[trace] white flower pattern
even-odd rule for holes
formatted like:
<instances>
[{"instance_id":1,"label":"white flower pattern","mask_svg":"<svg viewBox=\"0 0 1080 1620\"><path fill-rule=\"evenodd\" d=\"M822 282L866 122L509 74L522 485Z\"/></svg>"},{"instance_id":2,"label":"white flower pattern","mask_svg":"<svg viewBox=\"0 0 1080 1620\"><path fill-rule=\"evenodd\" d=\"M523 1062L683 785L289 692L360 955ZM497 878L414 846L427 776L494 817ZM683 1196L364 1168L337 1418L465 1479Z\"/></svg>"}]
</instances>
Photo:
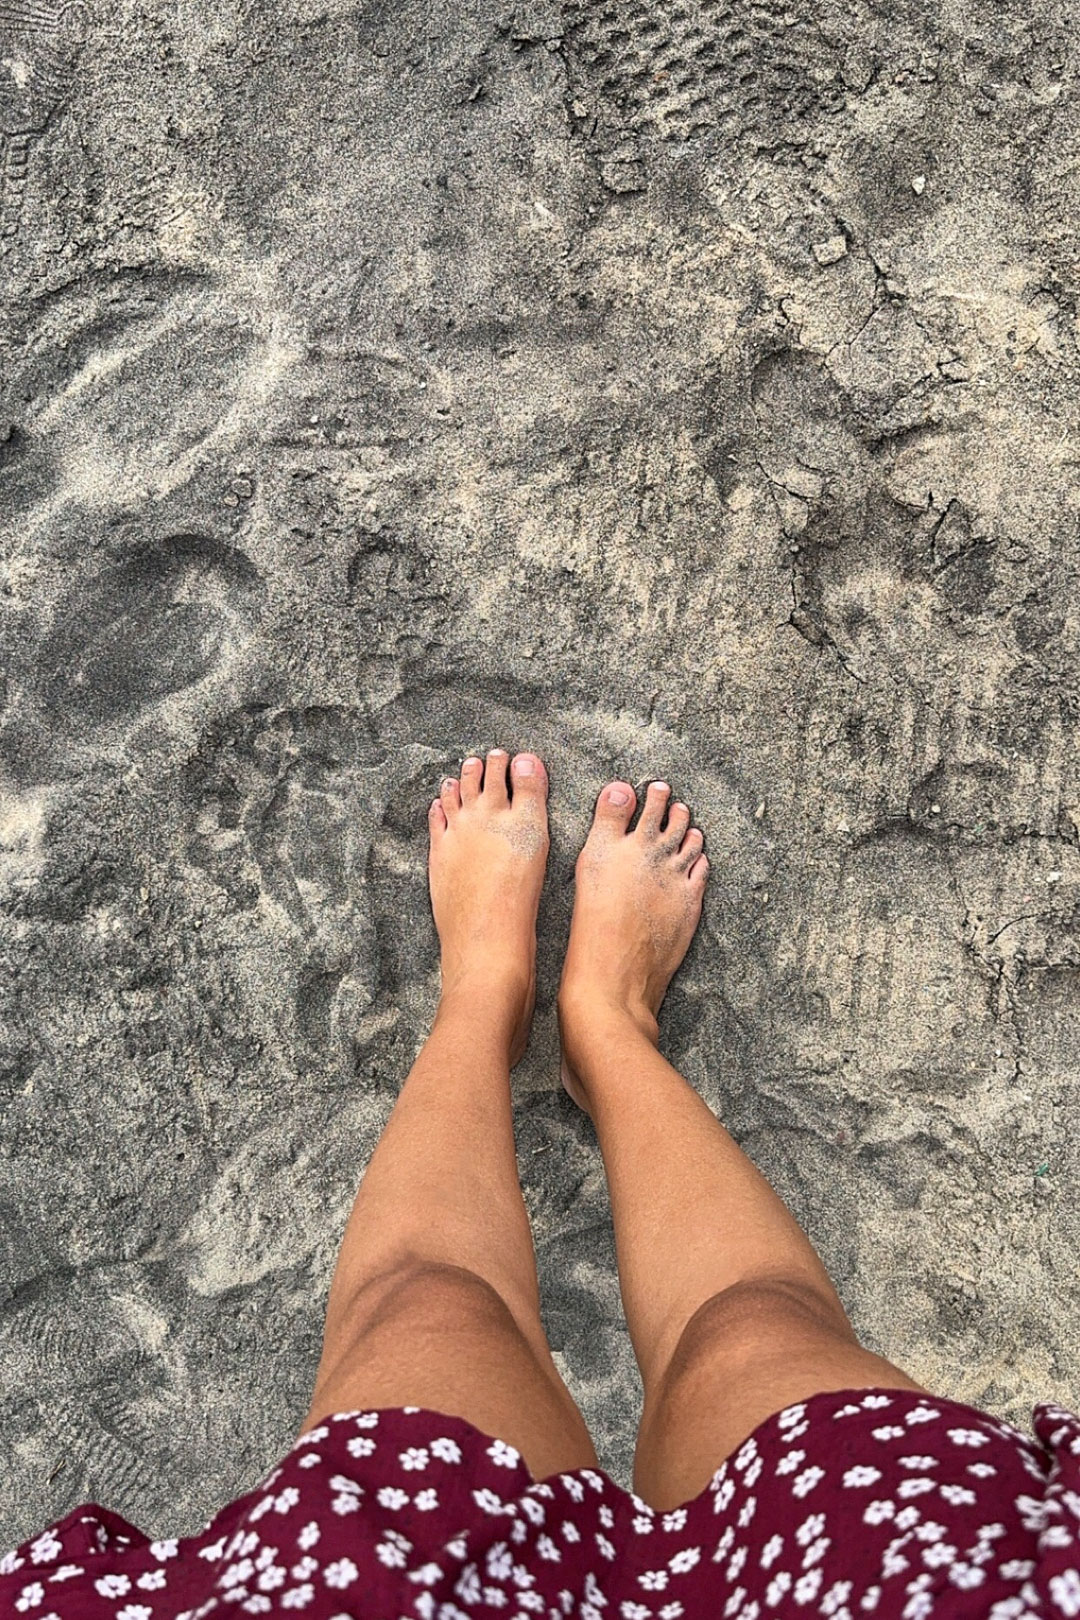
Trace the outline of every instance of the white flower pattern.
<instances>
[{"instance_id":1,"label":"white flower pattern","mask_svg":"<svg viewBox=\"0 0 1080 1620\"><path fill-rule=\"evenodd\" d=\"M895 1390L818 1395L766 1419L690 1502L659 1512L591 1467L533 1481L517 1448L463 1422L414 1407L336 1414L302 1437L219 1535L152 1541L85 1508L0 1558L0 1611L25 1620L77 1620L93 1591L103 1620L226 1620L229 1606L254 1616L293 1611L307 1620L354 1620L360 1595L377 1590L379 1611L428 1620L771 1620L931 1620L948 1617L948 1595L972 1594L986 1620L1080 1620L1080 1419L1049 1404L1036 1409L1037 1444L975 1409Z\"/></svg>"},{"instance_id":2,"label":"white flower pattern","mask_svg":"<svg viewBox=\"0 0 1080 1620\"><path fill-rule=\"evenodd\" d=\"M511 1468L516 1467L520 1460L520 1453L513 1447L500 1440L496 1440L487 1449L487 1454L497 1466Z\"/></svg>"},{"instance_id":3,"label":"white flower pattern","mask_svg":"<svg viewBox=\"0 0 1080 1620\"><path fill-rule=\"evenodd\" d=\"M1051 1598L1055 1606L1070 1620L1080 1614L1080 1571L1069 1569L1051 1578L1048 1584Z\"/></svg>"},{"instance_id":4,"label":"white flower pattern","mask_svg":"<svg viewBox=\"0 0 1080 1620\"><path fill-rule=\"evenodd\" d=\"M108 1598L118 1597L126 1594L131 1588L130 1578L125 1574L108 1574L94 1582L94 1589L102 1596Z\"/></svg>"},{"instance_id":5,"label":"white flower pattern","mask_svg":"<svg viewBox=\"0 0 1080 1620\"><path fill-rule=\"evenodd\" d=\"M784 1540L783 1536L779 1534L773 1534L760 1552L759 1562L762 1569L769 1569L779 1556L783 1548ZM729 1563L729 1575L732 1579L738 1573L742 1563L742 1558L739 1564L733 1571ZM738 1551L745 1556L746 1548L742 1547Z\"/></svg>"}]
</instances>

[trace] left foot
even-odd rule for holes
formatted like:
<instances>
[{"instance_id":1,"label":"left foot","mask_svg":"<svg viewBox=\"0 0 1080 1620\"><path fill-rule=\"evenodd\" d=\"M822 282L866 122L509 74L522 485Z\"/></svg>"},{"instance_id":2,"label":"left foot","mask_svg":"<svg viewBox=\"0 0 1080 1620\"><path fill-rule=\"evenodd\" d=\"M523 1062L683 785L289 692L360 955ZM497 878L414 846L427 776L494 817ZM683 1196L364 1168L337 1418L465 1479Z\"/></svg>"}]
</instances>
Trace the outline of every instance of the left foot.
<instances>
[{"instance_id":1,"label":"left foot","mask_svg":"<svg viewBox=\"0 0 1080 1620\"><path fill-rule=\"evenodd\" d=\"M536 918L549 845L546 801L548 784L545 766L536 754L520 753L511 760L505 750L492 749L484 760L472 755L463 762L460 778L444 778L439 796L429 807L429 881L434 917L441 944L442 1002L475 1004L478 1015L499 1017L509 1032L511 1066L524 1054L535 1001Z\"/></svg>"}]
</instances>

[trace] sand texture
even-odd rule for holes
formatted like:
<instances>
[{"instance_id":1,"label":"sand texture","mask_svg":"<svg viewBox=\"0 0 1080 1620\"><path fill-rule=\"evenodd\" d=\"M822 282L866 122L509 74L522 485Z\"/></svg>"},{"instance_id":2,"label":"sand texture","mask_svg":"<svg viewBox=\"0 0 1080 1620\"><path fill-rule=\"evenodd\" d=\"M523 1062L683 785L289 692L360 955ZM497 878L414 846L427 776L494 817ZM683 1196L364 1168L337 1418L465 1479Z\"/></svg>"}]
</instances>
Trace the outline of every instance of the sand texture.
<instances>
[{"instance_id":1,"label":"sand texture","mask_svg":"<svg viewBox=\"0 0 1080 1620\"><path fill-rule=\"evenodd\" d=\"M308 1402L330 1272L352 1192L434 1008L439 974L425 883L426 806L440 776L472 748L533 746L550 762L553 826L534 1041L515 1077L522 1176L535 1226L549 1334L609 1469L626 1482L640 1391L619 1306L607 1199L591 1127L558 1088L553 1000L572 898L572 868L597 789L610 775L669 777L705 829L714 872L703 924L663 1014L663 1044L791 1203L819 1246L863 1335L933 1387L1024 1422L1038 1397L1080 1402L1076 1080L1080 1022L1080 793L1073 744L1078 705L1080 144L1075 23L1059 1L570 0L501 9L490 0L0 1L0 1544L93 1497L158 1533L192 1530L287 1448Z\"/></svg>"}]
</instances>

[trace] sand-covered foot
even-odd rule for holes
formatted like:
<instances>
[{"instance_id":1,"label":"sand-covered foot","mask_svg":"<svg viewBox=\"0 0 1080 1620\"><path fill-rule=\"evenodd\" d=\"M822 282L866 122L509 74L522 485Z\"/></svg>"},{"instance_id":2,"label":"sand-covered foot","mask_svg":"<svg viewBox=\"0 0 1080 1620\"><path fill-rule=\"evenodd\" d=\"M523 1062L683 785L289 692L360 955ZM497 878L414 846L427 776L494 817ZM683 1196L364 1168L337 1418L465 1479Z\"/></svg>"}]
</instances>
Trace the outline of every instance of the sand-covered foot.
<instances>
[{"instance_id":1,"label":"sand-covered foot","mask_svg":"<svg viewBox=\"0 0 1080 1620\"><path fill-rule=\"evenodd\" d=\"M544 764L536 754L520 753L511 760L506 750L492 749L484 760L474 755L464 759L459 778L447 777L429 809L429 883L434 917L441 944L442 1000L476 1005L478 1019L495 1016L509 1034L511 1063L518 1062L526 1046L535 998L536 918L549 845L547 810L548 781Z\"/></svg>"},{"instance_id":2,"label":"sand-covered foot","mask_svg":"<svg viewBox=\"0 0 1080 1620\"><path fill-rule=\"evenodd\" d=\"M698 927L709 866L700 829L692 826L689 808L679 801L669 805L671 788L664 782L651 783L637 825L630 831L637 798L629 783L611 782L600 792L591 829L575 866L576 892L570 938L559 989L558 1008L563 1047L562 1082L583 1108L588 1102L573 1063L574 1047L609 1015L627 1016L655 1043L658 1036L657 1018L666 990Z\"/></svg>"}]
</instances>

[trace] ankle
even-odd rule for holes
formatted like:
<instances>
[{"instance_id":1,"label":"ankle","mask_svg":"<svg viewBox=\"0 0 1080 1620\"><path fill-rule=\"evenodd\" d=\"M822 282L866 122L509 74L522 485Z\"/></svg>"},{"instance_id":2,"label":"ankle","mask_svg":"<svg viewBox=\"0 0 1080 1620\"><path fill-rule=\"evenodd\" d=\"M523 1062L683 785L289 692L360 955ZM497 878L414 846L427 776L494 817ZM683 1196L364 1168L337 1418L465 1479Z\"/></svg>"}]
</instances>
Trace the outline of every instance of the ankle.
<instances>
[{"instance_id":1,"label":"ankle","mask_svg":"<svg viewBox=\"0 0 1080 1620\"><path fill-rule=\"evenodd\" d=\"M658 1047L659 1029L656 1017L645 1003L608 995L595 988L563 986L559 991L557 999L557 1014L564 1053L572 1067L579 1070L588 1064L591 1051L610 1045L612 1039L644 1039L654 1048Z\"/></svg>"},{"instance_id":2,"label":"ankle","mask_svg":"<svg viewBox=\"0 0 1080 1620\"><path fill-rule=\"evenodd\" d=\"M451 997L462 1000L471 999L482 1004L492 996L500 1002L527 995L534 978L533 962L523 954L476 949L468 952L442 953L440 964L441 995L444 999Z\"/></svg>"},{"instance_id":3,"label":"ankle","mask_svg":"<svg viewBox=\"0 0 1080 1620\"><path fill-rule=\"evenodd\" d=\"M530 979L528 975L510 972L461 972L449 974L444 971L436 1019L444 1023L461 1019L477 1030L513 1031L526 1009L530 994Z\"/></svg>"}]
</instances>

